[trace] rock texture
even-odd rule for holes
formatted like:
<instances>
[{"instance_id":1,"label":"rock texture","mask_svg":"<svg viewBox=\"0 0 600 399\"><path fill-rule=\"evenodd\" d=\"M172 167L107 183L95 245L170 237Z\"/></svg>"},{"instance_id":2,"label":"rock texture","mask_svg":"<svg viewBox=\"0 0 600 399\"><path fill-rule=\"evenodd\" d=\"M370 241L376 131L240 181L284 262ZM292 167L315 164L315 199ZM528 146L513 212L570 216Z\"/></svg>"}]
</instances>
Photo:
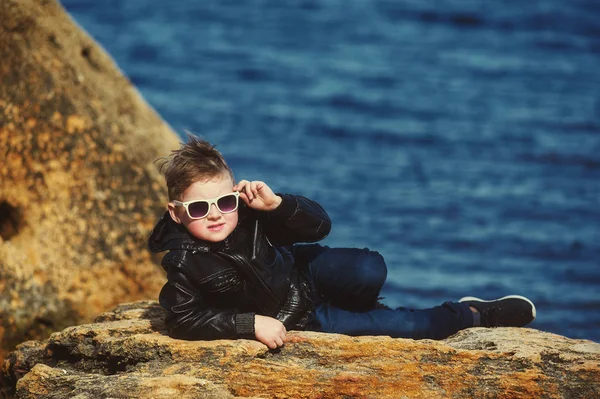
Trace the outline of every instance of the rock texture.
<instances>
[{"instance_id":1,"label":"rock texture","mask_svg":"<svg viewBox=\"0 0 600 399\"><path fill-rule=\"evenodd\" d=\"M95 323L68 328L53 335L45 342L32 341L21 344L5 361L3 369L6 387L16 385L17 398L247 398L591 398L600 398L600 344L583 340L574 340L537 330L508 328L465 330L443 341L392 339L388 337L355 337L307 332L291 332L289 341L281 350L271 351L259 342L246 340L186 341L171 339L165 334L162 311L155 301L141 301L122 305L113 311L99 316Z\"/></svg>"},{"instance_id":2,"label":"rock texture","mask_svg":"<svg viewBox=\"0 0 600 399\"><path fill-rule=\"evenodd\" d=\"M178 137L142 99L136 90L104 51L72 21L56 0L0 0L0 353L27 339L39 339L67 326L91 321L95 316L119 303L144 298L155 298L164 276L145 248L145 239L164 206L167 191L152 161L178 146Z\"/></svg>"}]
</instances>

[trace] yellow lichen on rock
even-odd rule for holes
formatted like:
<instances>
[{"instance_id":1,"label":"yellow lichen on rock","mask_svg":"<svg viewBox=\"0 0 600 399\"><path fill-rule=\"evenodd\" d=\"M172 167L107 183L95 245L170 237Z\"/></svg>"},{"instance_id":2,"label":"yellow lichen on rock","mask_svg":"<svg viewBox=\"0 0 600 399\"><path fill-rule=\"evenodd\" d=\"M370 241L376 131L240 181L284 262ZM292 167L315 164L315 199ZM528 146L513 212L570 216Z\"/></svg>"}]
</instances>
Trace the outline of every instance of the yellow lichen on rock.
<instances>
[{"instance_id":1,"label":"yellow lichen on rock","mask_svg":"<svg viewBox=\"0 0 600 399\"><path fill-rule=\"evenodd\" d=\"M153 161L179 145L178 137L147 104L110 58L67 14L57 1L1 0L0 5L0 152L0 321L0 359L4 351L27 339L43 338L53 331L91 319L101 312L123 301L145 298L155 298L164 279L163 272L146 250L146 236L164 208L166 189Z\"/></svg>"},{"instance_id":2,"label":"yellow lichen on rock","mask_svg":"<svg viewBox=\"0 0 600 399\"><path fill-rule=\"evenodd\" d=\"M248 398L424 398L570 398L593 399L600 397L600 344L589 341L577 340L529 329L507 328L476 328L465 330L443 341L396 339L388 337L358 337L310 332L289 332L284 348L273 351L256 341L241 340L191 341L172 339L166 334L162 310L155 300L120 305L115 311L102 314L91 324L71 327L52 335L46 342L26 342L9 355L3 369L9 383L16 384L18 398L71 398L76 393L86 397L123 397L134 398L161 397Z\"/></svg>"}]
</instances>

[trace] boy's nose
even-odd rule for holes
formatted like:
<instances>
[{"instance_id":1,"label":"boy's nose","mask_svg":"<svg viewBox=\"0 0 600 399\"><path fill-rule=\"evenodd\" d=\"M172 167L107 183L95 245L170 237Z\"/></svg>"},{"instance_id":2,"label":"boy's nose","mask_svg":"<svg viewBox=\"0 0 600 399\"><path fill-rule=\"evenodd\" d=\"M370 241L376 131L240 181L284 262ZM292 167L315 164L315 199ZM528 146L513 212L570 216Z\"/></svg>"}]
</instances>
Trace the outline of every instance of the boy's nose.
<instances>
[{"instance_id":1,"label":"boy's nose","mask_svg":"<svg viewBox=\"0 0 600 399\"><path fill-rule=\"evenodd\" d=\"M216 204L211 204L209 210L209 214L208 212L207 218L212 219L218 219L221 215L220 211L217 208Z\"/></svg>"}]
</instances>

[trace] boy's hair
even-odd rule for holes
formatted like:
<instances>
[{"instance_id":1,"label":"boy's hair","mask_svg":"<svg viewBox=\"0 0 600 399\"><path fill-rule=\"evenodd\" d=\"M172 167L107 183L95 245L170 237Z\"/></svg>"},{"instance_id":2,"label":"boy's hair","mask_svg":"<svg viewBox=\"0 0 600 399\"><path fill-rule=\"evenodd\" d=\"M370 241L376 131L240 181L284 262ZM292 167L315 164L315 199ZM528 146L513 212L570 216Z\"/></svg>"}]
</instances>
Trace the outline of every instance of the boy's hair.
<instances>
[{"instance_id":1,"label":"boy's hair","mask_svg":"<svg viewBox=\"0 0 600 399\"><path fill-rule=\"evenodd\" d=\"M188 142L182 144L179 149L173 150L169 156L162 157L156 160L160 172L164 174L167 186L169 201L181 199L186 190L194 183L201 180L209 180L225 172L234 180L233 174L220 152L210 143L193 135L186 131Z\"/></svg>"}]
</instances>

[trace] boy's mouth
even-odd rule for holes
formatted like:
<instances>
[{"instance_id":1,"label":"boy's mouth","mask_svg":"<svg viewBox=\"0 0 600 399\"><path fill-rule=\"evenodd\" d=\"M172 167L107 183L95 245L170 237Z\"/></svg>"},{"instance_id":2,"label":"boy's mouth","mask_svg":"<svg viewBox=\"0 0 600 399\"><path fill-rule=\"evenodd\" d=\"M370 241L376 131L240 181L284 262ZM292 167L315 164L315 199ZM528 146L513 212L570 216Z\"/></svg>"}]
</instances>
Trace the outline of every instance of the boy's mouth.
<instances>
[{"instance_id":1,"label":"boy's mouth","mask_svg":"<svg viewBox=\"0 0 600 399\"><path fill-rule=\"evenodd\" d=\"M210 225L206 228L211 231L218 231L222 229L225 225L225 223L218 223L220 224L216 224Z\"/></svg>"}]
</instances>

